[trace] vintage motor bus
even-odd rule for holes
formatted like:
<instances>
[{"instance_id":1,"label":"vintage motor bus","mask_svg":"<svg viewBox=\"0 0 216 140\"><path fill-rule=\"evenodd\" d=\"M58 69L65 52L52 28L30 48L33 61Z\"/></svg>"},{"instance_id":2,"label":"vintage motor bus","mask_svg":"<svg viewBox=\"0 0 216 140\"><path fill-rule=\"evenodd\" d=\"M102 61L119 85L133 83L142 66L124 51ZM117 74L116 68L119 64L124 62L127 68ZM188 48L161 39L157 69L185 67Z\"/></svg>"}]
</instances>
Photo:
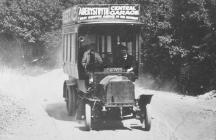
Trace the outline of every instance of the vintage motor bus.
<instances>
[{"instance_id":1,"label":"vintage motor bus","mask_svg":"<svg viewBox=\"0 0 216 140\"><path fill-rule=\"evenodd\" d=\"M112 114L118 115L120 119L135 118L139 119L145 130L150 130L151 122L151 118L149 117L148 106L151 99L151 95L141 95L135 100L135 86L133 82L138 78L138 71L140 59L140 48L142 41L140 34L142 23L140 20L140 7L138 4L116 5L77 5L68 9L63 12L63 33L62 37L63 47L63 70L68 76L63 85L63 97L65 98L68 115L77 116L78 113L85 122L87 131L88 130L92 129L94 123L98 118L105 119L107 115ZM92 64L93 69L88 71L85 66L83 66L84 57L89 48L91 49L101 57L102 63L100 69L94 69L95 55L94 56L94 60ZM121 56L121 46L126 46L127 54L133 57L133 71L126 71L118 62ZM81 107L81 112L77 110Z\"/></svg>"}]
</instances>

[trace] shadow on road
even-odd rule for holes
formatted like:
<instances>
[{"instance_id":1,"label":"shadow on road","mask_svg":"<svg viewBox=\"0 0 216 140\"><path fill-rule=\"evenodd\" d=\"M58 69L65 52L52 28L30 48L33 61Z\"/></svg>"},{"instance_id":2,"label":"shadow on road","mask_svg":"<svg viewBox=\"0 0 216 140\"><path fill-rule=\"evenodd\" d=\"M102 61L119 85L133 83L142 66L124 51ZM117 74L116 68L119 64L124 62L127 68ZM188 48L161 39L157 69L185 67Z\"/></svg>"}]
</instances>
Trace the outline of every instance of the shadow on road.
<instances>
[{"instance_id":1,"label":"shadow on road","mask_svg":"<svg viewBox=\"0 0 216 140\"><path fill-rule=\"evenodd\" d=\"M47 104L45 108L45 110L49 116L57 120L64 121L72 121L78 124L78 125L74 126L82 131L84 131L86 130L85 125L85 121L83 120L78 120L78 121L73 118L75 117L68 116L68 114L66 108L65 103L53 103L51 104ZM133 122L131 122L129 127L124 125L122 121L118 119L113 119L116 117L110 117L110 116L105 119L99 119L95 120L92 122L92 126L95 131L113 130L133 130L131 129L141 130L141 127L136 124L133 124Z\"/></svg>"},{"instance_id":2,"label":"shadow on road","mask_svg":"<svg viewBox=\"0 0 216 140\"><path fill-rule=\"evenodd\" d=\"M65 121L73 121L74 119L73 117L69 116L68 115L66 110L65 103L52 103L54 104L50 104L46 105L45 111L46 111L49 116L58 120Z\"/></svg>"},{"instance_id":3,"label":"shadow on road","mask_svg":"<svg viewBox=\"0 0 216 140\"><path fill-rule=\"evenodd\" d=\"M122 120L114 120L108 119L110 120L95 120L92 125L93 129L97 131L112 130L130 130L129 128L125 127L121 121Z\"/></svg>"}]
</instances>

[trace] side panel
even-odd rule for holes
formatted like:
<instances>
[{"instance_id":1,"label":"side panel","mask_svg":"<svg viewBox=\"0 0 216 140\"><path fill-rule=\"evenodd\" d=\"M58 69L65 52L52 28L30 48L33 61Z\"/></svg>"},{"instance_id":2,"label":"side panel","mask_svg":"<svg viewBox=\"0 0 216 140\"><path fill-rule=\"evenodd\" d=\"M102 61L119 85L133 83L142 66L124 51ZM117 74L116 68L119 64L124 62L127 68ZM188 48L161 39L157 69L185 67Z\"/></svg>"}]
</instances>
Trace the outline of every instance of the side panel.
<instances>
[{"instance_id":1,"label":"side panel","mask_svg":"<svg viewBox=\"0 0 216 140\"><path fill-rule=\"evenodd\" d=\"M68 75L73 77L77 79L79 79L78 74L77 64L65 63L63 65L63 69L64 73L68 74Z\"/></svg>"},{"instance_id":2,"label":"side panel","mask_svg":"<svg viewBox=\"0 0 216 140\"><path fill-rule=\"evenodd\" d=\"M62 38L63 44L63 68L64 72L70 76L75 78L77 79L79 78L78 73L78 67L77 50L78 46L77 39L77 27L75 26L67 26L63 27L63 34Z\"/></svg>"}]
</instances>

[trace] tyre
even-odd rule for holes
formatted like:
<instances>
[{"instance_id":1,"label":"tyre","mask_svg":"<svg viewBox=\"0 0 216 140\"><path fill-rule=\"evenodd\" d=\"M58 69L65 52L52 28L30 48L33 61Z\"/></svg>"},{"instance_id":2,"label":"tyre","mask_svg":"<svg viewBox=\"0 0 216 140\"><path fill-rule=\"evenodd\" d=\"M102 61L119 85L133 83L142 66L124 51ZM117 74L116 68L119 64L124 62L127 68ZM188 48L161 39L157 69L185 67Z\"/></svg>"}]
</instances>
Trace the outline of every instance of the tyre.
<instances>
[{"instance_id":1,"label":"tyre","mask_svg":"<svg viewBox=\"0 0 216 140\"><path fill-rule=\"evenodd\" d=\"M151 128L151 117L149 107L148 105L144 107L142 111L141 124L142 122L142 129L143 127L145 131L149 131Z\"/></svg>"},{"instance_id":2,"label":"tyre","mask_svg":"<svg viewBox=\"0 0 216 140\"><path fill-rule=\"evenodd\" d=\"M67 111L69 116L75 116L76 110L76 100L77 102L76 95L76 89L75 88L71 86L67 86L66 93L67 91L67 96L66 103Z\"/></svg>"},{"instance_id":3,"label":"tyre","mask_svg":"<svg viewBox=\"0 0 216 140\"><path fill-rule=\"evenodd\" d=\"M85 126L87 131L90 131L92 128L92 119L91 116L92 118L91 114L92 116L91 107L89 104L85 104Z\"/></svg>"},{"instance_id":4,"label":"tyre","mask_svg":"<svg viewBox=\"0 0 216 140\"><path fill-rule=\"evenodd\" d=\"M147 104L145 111L145 122L144 120L145 126L145 130L148 131L151 129L151 116L149 108L149 107Z\"/></svg>"},{"instance_id":5,"label":"tyre","mask_svg":"<svg viewBox=\"0 0 216 140\"><path fill-rule=\"evenodd\" d=\"M66 96L67 92L66 94L67 90L66 80L63 85L63 98L64 96L66 102L67 98L67 94Z\"/></svg>"}]
</instances>

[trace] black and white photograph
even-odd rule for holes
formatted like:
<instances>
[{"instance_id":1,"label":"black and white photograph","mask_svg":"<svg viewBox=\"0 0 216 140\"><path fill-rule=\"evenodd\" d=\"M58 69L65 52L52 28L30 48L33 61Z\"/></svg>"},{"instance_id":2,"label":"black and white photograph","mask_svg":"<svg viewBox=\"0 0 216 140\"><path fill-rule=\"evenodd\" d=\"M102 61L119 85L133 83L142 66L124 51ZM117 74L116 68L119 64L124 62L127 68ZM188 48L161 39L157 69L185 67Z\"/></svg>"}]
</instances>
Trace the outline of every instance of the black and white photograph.
<instances>
[{"instance_id":1,"label":"black and white photograph","mask_svg":"<svg viewBox=\"0 0 216 140\"><path fill-rule=\"evenodd\" d=\"M216 140L216 0L0 0L0 140Z\"/></svg>"}]
</instances>

